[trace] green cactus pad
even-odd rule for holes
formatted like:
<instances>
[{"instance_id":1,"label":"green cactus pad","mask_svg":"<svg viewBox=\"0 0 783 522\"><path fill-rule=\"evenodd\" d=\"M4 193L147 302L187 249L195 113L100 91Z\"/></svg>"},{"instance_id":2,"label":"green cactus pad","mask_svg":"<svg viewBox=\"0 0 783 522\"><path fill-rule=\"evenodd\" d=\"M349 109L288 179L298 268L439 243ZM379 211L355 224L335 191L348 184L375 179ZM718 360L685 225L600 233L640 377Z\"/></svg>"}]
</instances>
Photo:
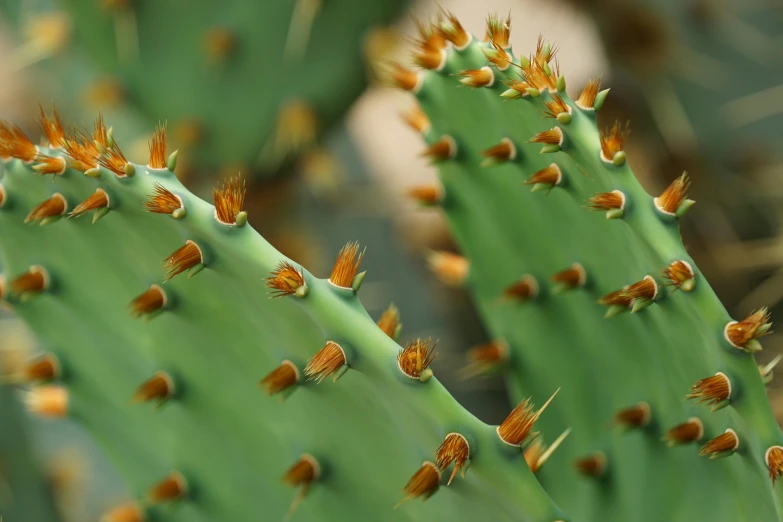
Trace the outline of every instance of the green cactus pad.
<instances>
[{"instance_id":1,"label":"green cactus pad","mask_svg":"<svg viewBox=\"0 0 783 522\"><path fill-rule=\"evenodd\" d=\"M0 247L6 279L4 296L63 364L60 383L69 393L69 415L83 424L106 447L141 502L149 489L175 469L187 480L187 497L168 506L150 507L150 519L171 521L282 520L298 493L280 482L284 473L304 453L316 457L322 472L295 512L294 520L460 520L483 519L540 522L566 520L524 463L520 450L500 442L495 428L477 420L452 399L435 377L424 383L401 374L396 360L401 347L373 323L351 288L341 288L301 270L308 289L305 296L270 300L265 280L281 261L288 261L249 226L226 225L217 220L216 208L187 192L170 170L106 163L125 177L102 167L95 178L69 168L62 176L42 176L18 158L4 165ZM449 432L463 433L473 449L466 477L438 490L425 504L411 501L395 509L403 487L423 461L434 460L436 450ZM57 192L68 201L68 212L99 189L109 196L109 211L93 224L88 214L47 223L23 223L30 210ZM339 381L304 382L303 368L327 340L339 343L344 348L349 368ZM295 363L303 380L283 402L258 390L257 382L285 360ZM161 370L172 378L173 394L161 405L132 403L131 399L141 384ZM146 321L129 315L129 302L156 284L168 295L166 305ZM145 211L145 203L159 184L176 196L171 205L183 204L179 219ZM45 268L49 283L45 291L18 295L20 286L12 282L34 265ZM199 260L170 259L165 273L162 260L192 240L201 250L201 263L163 283L174 272ZM554 380L546 394L534 398L539 405L557 388ZM60 150L40 149L44 155L63 156ZM142 395L161 398L150 387Z\"/></svg>"},{"instance_id":2,"label":"green cactus pad","mask_svg":"<svg viewBox=\"0 0 783 522\"><path fill-rule=\"evenodd\" d=\"M442 207L469 267L462 283L469 288L493 337L508 344L507 379L512 398L542 394L555 379L564 387L541 424L549 441L570 426L573 433L538 474L548 492L576 520L693 521L780 520L781 485L773 486L765 460L766 450L783 439L772 414L753 355L731 346L724 338L724 328L732 320L681 244L677 215L662 213L634 177L623 151L604 161L594 115L607 93L598 94L585 110L565 93L565 77L558 77L548 44L501 72L484 54L496 55L490 44L474 40L462 49L447 48L440 68L418 72L418 81L399 82L414 91L431 124L423 136L430 147L450 139L455 147L440 156L439 169L444 192ZM698 443L669 448L662 439L670 428L697 416L705 426L699 445L733 428L741 440L736 453L718 461L700 456ZM729 406L717 412L684 399L695 383L720 371L729 376L732 388ZM611 308L598 303L602 296L642 280L651 275L658 284L654 301L641 298ZM643 401L649 405L651 417L645 427L625 430L615 424L616 414ZM600 479L579 476L572 462L599 451L607 456L607 473ZM592 195L622 190L625 205L606 213L589 211ZM695 275L677 291L662 274L675 260L687 261ZM578 262L585 270L584 284L555 284L550 277ZM487 65L493 73L492 83L474 89L462 87L455 75L470 77ZM529 299L502 295L523 276L532 276L538 284L526 287ZM521 67L532 61L538 79L512 89L506 82L523 81ZM494 151L493 166L487 166L488 150L506 140L514 144L514 155ZM449 266L439 265L441 274L452 280ZM693 203L685 200L676 213L680 215Z\"/></svg>"},{"instance_id":3,"label":"green cactus pad","mask_svg":"<svg viewBox=\"0 0 783 522\"><path fill-rule=\"evenodd\" d=\"M33 520L43 522L57 522L61 520L56 507L50 482L46 481L31 448L30 432L25 416L13 389L8 386L0 386L0 411L2 415L4 428L0 432L0 516L10 520Z\"/></svg>"}]
</instances>

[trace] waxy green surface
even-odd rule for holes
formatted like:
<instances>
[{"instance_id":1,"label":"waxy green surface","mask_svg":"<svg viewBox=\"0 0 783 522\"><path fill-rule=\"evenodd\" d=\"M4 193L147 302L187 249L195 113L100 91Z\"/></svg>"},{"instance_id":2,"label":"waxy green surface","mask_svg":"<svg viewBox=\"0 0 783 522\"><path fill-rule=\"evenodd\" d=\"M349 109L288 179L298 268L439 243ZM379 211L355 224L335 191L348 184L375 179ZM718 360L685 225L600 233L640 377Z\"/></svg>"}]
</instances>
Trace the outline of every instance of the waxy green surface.
<instances>
[{"instance_id":1,"label":"waxy green surface","mask_svg":"<svg viewBox=\"0 0 783 522\"><path fill-rule=\"evenodd\" d=\"M722 332L730 317L696 267L695 291L687 293L664 286L663 270L677 258L696 266L680 242L677 218L660 214L627 165L617 166L602 162L594 111L578 109L565 93L559 93L572 110L571 122L563 124L542 114L551 94L504 101L505 79L519 79L517 66L501 73L493 66L496 77L493 86L475 89L460 87L455 73L488 65L482 51L488 45L474 41L464 52L449 48L446 65L441 72L425 71L417 97L433 125L424 138L431 144L447 133L457 142L457 157L440 163L440 177L446 193L443 208L460 248L471 264L467 284L493 337L507 341L512 351L506 380L513 399L544 393L553 379L564 387L540 423L548 442L569 426L574 431L539 474L549 494L578 521L632 520L641 522L710 520L723 521L778 520L782 511L763 460L767 448L782 441L753 357L728 345ZM732 427L741 438L737 454L714 462L698 455L698 445L670 448L660 440L666 430L697 415L705 424L705 441ZM596 303L601 296L642 279L651 274L659 283L658 297L651 307L605 320L606 307ZM730 376L733 388L731 406L716 413L683 398L694 383L721 370ZM615 412L645 400L652 408L652 422L645 429L626 433L611 425ZM628 200L624 219L606 220L604 212L591 212L585 205L592 194L621 189ZM502 291L525 274L532 274L541 286L539 297L526 303L499 302ZM554 295L548 278L578 261L588 273L586 286ZM608 474L600 481L579 476L571 462L596 450L608 454ZM554 161L563 169L563 183L549 192L533 192L522 182ZM517 147L517 160L500 166L481 168L482 152L504 138L510 138ZM541 144L527 143L536 133L559 126L565 134L562 152L540 154Z\"/></svg>"},{"instance_id":2,"label":"waxy green surface","mask_svg":"<svg viewBox=\"0 0 783 522\"><path fill-rule=\"evenodd\" d=\"M312 453L324 466L323 482L314 485L295 515L295 520L476 520L490 516L495 520L542 522L566 520L525 465L521 453L499 442L494 428L477 420L452 399L435 377L424 384L400 374L395 360L400 347L376 327L352 290L339 289L305 271L310 293L296 304L289 298L269 300L264 280L283 257L250 227L227 226L214 220L214 207L192 196L169 171L136 166L133 178L119 178L104 169L97 180L71 170L56 178L40 176L18 160L12 160L2 180L8 202L0 210L0 250L6 275L11 279L35 263L45 267L52 277L50 290L21 302L11 298L15 312L29 323L45 345L61 359L64 370L62 383L71 392L71 416L81 422L106 448L133 490L140 494L175 468L187 477L192 492L186 501L155 509L155 521L282 520L296 493L279 482L284 472L303 453ZM457 429L470 439L473 453L467 477L441 489L425 503L413 500L395 509L403 486L424 460L430 460L446 434ZM307 383L282 402L259 391L256 382L286 358L303 366L329 339L344 346L351 368L338 382ZM128 303L163 277L162 260L190 239L204 250L206 268L189 279L185 273L164 284L172 306L147 322L130 317ZM22 223L31 208L57 191L74 207L99 186L110 195L111 211L92 225L90 217L68 218L43 226ZM158 370L168 371L175 380L176 396L157 410L150 404L131 404L134 389ZM182 220L143 211L143 203L157 181L182 198L188 215ZM533 398L539 406L557 387L555 380L545 394Z\"/></svg>"}]
</instances>

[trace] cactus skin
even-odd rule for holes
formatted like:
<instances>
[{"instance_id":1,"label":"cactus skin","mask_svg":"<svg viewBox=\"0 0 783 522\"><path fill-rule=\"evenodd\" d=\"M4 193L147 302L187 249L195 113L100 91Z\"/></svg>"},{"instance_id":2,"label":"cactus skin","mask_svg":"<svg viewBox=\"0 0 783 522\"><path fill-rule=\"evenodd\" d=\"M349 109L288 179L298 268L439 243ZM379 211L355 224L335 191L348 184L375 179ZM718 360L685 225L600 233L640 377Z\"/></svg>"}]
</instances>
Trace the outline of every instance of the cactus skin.
<instances>
[{"instance_id":1,"label":"cactus skin","mask_svg":"<svg viewBox=\"0 0 783 522\"><path fill-rule=\"evenodd\" d=\"M33 520L43 522L59 522L60 520L51 489L42 475L39 464L32 455L29 432L24 414L11 387L0 385L0 410L3 420L3 428L0 432L0 515L7 520Z\"/></svg>"},{"instance_id":2,"label":"cactus skin","mask_svg":"<svg viewBox=\"0 0 783 522\"><path fill-rule=\"evenodd\" d=\"M565 92L565 78L559 78L557 93L572 110L568 123L544 118L545 104L553 99L548 89L508 102L499 96L508 89L505 80L520 80L517 66L501 72L484 57L489 45L475 40L462 51L449 46L442 70L421 70L415 93L432 126L422 135L430 148L448 135L456 142L456 156L438 161L444 192L442 207L470 268L463 283L472 293L491 335L511 347L506 379L512 399L540 394L554 378L564 387L541 426L548 441L570 426L574 431L539 474L546 490L577 521L779 520L783 511L779 483L774 491L764 461L766 449L783 439L769 406L754 357L728 345L722 331L731 318L680 243L678 217L661 215L621 155L615 164L603 162L594 110L581 110ZM737 454L720 461L708 461L693 445L669 449L661 439L668 429L695 416L704 421L704 441L734 427L742 441ZM606 307L596 303L601 296L642 279L651 274L660 285L657 300L644 309L605 320ZM730 406L715 413L684 399L693 383L718 371L726 372L738 391ZM652 407L652 421L647 427L623 433L611 423L618 411L644 400ZM623 219L606 220L603 212L590 212L585 202L596 193L623 190L627 202ZM663 270L674 260L685 260L695 269L695 288L689 293L664 287ZM552 274L580 262L588 274L586 286L555 293L549 280ZM608 455L608 474L600 480L578 476L571 463L598 450ZM547 192L532 192L522 183L555 161L563 172L564 182ZM527 273L537 278L539 295L526 302L500 301L503 291ZM505 138L510 138L517 150L516 160L482 168L483 152ZM462 87L456 74L490 65L495 75L494 85L473 89ZM561 152L543 153L549 146L529 142L534 135L558 126L564 135Z\"/></svg>"},{"instance_id":3,"label":"cactus skin","mask_svg":"<svg viewBox=\"0 0 783 522\"><path fill-rule=\"evenodd\" d=\"M293 141L280 150L274 151L275 134L277 117L282 107L291 102L302 102L313 112L314 126L307 123L296 139L309 146L307 135L319 136L340 119L366 85L366 64L362 54L362 46L370 28L388 24L402 12L406 2L384 1L368 3L355 0L293 0L269 4L250 1L236 3L229 8L207 3L185 6L176 2L134 1L117 8L104 8L97 2L62 0L62 4L72 19L75 44L88 52L98 70L112 76L122 88L123 96L153 124L167 119L173 134L181 124L197 122L203 137L188 149L188 159L201 168L214 168L237 163L252 167L253 171L269 175L277 173L279 165L300 151ZM314 19L304 53L287 53L286 44L291 23L297 7L322 4ZM210 31L225 31L234 41L233 48L222 58L209 59L207 48ZM128 31L138 39L138 52L118 50L117 41L123 41L132 48ZM13 20L18 9L11 5L6 7ZM58 105L66 106L65 100L58 100Z\"/></svg>"},{"instance_id":4,"label":"cactus skin","mask_svg":"<svg viewBox=\"0 0 783 522\"><path fill-rule=\"evenodd\" d=\"M191 491L178 505L151 508L150 519L172 521L282 519L295 495L279 479L303 452L313 454L323 467L323 481L314 484L294 515L295 520L470 520L490 515L493 520L551 522L568 520L550 500L532 473L522 463L522 454L500 442L493 427L482 423L457 404L434 377L424 384L400 374L396 359L401 348L374 324L351 289L340 289L303 271L309 291L303 299L268 299L264 279L284 258L248 225L228 226L215 221L215 208L189 193L169 170L133 165L134 176L119 177L101 166L97 179L71 169L51 180L16 158L7 163L2 183L6 195L0 214L0 250L7 283L34 264L44 266L51 277L50 289L21 300L6 287L6 298L60 359L70 400L70 416L83 424L109 452L138 496L173 470L183 473ZM466 434L474 451L467 477L441 489L424 504L410 502L394 510L407 480L453 430ZM300 368L328 340L335 340L345 348L351 369L337 382L306 383L283 403L258 391L256 382L287 358ZM189 279L184 273L162 284L171 299L169 307L145 322L128 316L129 301L163 278L160 261L191 238L202 247L206 267ZM67 218L42 226L22 224L29 210L56 191L68 200L70 210L98 189L110 194L111 210L93 225L89 217ZM128 402L140 384L161 369L174 378L175 394L160 408ZM144 204L156 181L181 198L188 213L181 220L144 211ZM61 157L61 150L41 149L42 153Z\"/></svg>"}]
</instances>

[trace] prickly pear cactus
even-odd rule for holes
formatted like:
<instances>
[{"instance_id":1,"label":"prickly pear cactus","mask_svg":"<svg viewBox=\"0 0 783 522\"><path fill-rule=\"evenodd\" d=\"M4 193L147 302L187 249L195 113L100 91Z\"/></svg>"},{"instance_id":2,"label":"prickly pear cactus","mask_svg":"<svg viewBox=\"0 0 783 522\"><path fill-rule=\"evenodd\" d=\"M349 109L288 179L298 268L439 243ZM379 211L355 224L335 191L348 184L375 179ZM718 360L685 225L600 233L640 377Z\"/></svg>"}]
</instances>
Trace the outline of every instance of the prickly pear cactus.
<instances>
[{"instance_id":1,"label":"prickly pear cactus","mask_svg":"<svg viewBox=\"0 0 783 522\"><path fill-rule=\"evenodd\" d=\"M193 196L174 177L177 156L165 156L160 129L152 140L149 164L130 164L99 119L93 131L65 135L55 119L42 122L51 146L37 148L13 125L0 125L0 156L7 158L1 187L0 248L5 275L1 294L51 348L49 353L29 364L28 379L39 383L27 397L30 410L45 416L68 416L81 422L108 449L138 498L106 513L107 522L281 519L288 513L298 520L468 520L491 515L493 520L548 522L568 520L546 494L524 464L520 448L530 442L537 419L558 386L555 380L547 393L519 405L499 427L479 422L451 398L428 367L436 355L435 341L415 340L398 346L399 316L392 308L375 323L361 305L357 293L365 276L359 270L363 252L355 242L341 249L329 280L319 279L274 249L246 223L243 183L235 179L215 189L213 206Z\"/></svg>"},{"instance_id":2,"label":"prickly pear cactus","mask_svg":"<svg viewBox=\"0 0 783 522\"><path fill-rule=\"evenodd\" d=\"M367 79L363 48L372 30L390 24L405 6L405 2L382 1L368 3L355 0L295 0L280 2L235 2L230 6L206 3L186 7L176 2L82 2L63 0L74 48L86 50L98 70L105 74L83 96L101 99L108 105L128 103L153 123L167 120L179 146L188 146L189 160L201 167L222 167L228 163L244 165L270 175L292 156L313 145L316 138L338 121L365 87ZM26 25L46 17L50 1L11 3L4 8L11 19ZM76 51L51 60L66 72L75 68ZM62 96L74 96L74 92L63 92Z\"/></svg>"},{"instance_id":3,"label":"prickly pear cactus","mask_svg":"<svg viewBox=\"0 0 783 522\"><path fill-rule=\"evenodd\" d=\"M548 441L570 426L573 433L538 474L549 494L578 521L780 520L781 489L774 482L781 472L781 432L772 414L753 352L762 348L757 339L769 330L768 314L763 310L737 322L727 313L680 242L678 222L694 202L687 199L688 179L684 173L661 196L651 197L636 180L623 147L628 128L620 123L599 132L595 119L608 93L594 80L576 97L569 96L555 59L556 48L542 41L532 55L514 55L508 44L510 20L489 19L487 42L471 37L452 16L422 36L415 54L422 71L396 66L397 85L414 93L423 111L414 119L427 144L425 154L438 164L442 186L428 191L428 199L441 205L463 254L434 253L429 261L444 280L470 290L496 342L470 354L473 370L504 369L512 398L543 393L555 378L564 387L541 423Z\"/></svg>"}]
</instances>

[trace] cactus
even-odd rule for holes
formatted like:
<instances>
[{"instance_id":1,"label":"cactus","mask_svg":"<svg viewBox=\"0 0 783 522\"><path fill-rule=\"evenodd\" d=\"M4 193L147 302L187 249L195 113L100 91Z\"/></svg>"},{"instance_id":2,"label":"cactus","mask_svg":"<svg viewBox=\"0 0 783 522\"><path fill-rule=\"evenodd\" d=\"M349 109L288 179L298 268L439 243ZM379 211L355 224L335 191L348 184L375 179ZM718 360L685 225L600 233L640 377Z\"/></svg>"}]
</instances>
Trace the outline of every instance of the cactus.
<instances>
[{"instance_id":1,"label":"cactus","mask_svg":"<svg viewBox=\"0 0 783 522\"><path fill-rule=\"evenodd\" d=\"M233 179L215 190L215 207L193 196L174 177L175 158L166 157L157 132L148 165L128 163L100 120L91 135L67 135L44 120L50 146L37 148L15 127L3 125L0 155L9 159L3 176L0 248L5 275L3 296L40 336L49 352L30 364L38 384L27 398L32 410L46 416L68 416L81 422L108 450L138 498L136 502L120 505L106 514L105 521L170 520L278 520L295 509L296 520L386 520L479 517L492 512L494 520L567 521L522 462L521 446L528 442L547 396L519 405L500 426L489 426L474 418L449 395L427 367L435 355L435 342L415 339L402 348L391 338L399 332L399 319L392 309L375 324L356 297L364 276L358 244L350 243L340 252L329 280L321 280L278 252L247 224L242 184ZM406 499L433 496L425 505L394 506ZM454 480L449 491L434 494L442 480Z\"/></svg>"},{"instance_id":2,"label":"cactus","mask_svg":"<svg viewBox=\"0 0 783 522\"><path fill-rule=\"evenodd\" d=\"M636 182L623 149L627 129L619 124L599 134L594 119L607 95L592 81L575 102L567 95L550 46L542 43L530 58L514 58L507 46L509 23L490 17L490 43L478 43L451 17L422 36L416 60L428 70L419 73L397 66L396 81L417 94L424 112L411 119L429 142L425 154L440 165L443 187L415 190L424 201L442 205L465 256L434 252L429 261L450 283L468 286L495 341L472 352L472 370L505 366L512 396L520 403L499 427L485 426L462 409L431 374L435 342L419 339L397 346L398 319L392 309L374 324L359 302L361 251L353 242L340 251L329 280L321 280L275 250L246 223L241 186L234 180L216 190L214 207L191 195L172 175L176 161L154 145L148 166L129 163L99 122L91 136L66 136L47 124L50 147L38 149L12 126L3 125L0 154L10 159L3 179L0 248L6 276L3 295L51 347L50 383L34 389L31 404L38 413L77 417L109 448L140 499L109 514L105 520L243 520L260 514L275 520L288 513L304 520L584 520L777 520L780 499L773 482L783 471L783 441L764 395L764 378L752 357L770 326L764 309L737 323L731 319L679 241L678 221L692 205L685 174L654 199ZM263 390L289 398L281 405L252 389L260 377ZM278 299L264 300L264 277ZM394 503L418 497L426 504L398 506ZM284 496L280 480L300 490ZM532 435L539 427L548 447ZM126 306L147 322L127 316Z\"/></svg>"},{"instance_id":3,"label":"cactus","mask_svg":"<svg viewBox=\"0 0 783 522\"><path fill-rule=\"evenodd\" d=\"M565 77L558 72L555 47L541 41L532 56L514 56L507 42L511 23L490 16L485 43L470 36L452 16L422 35L415 53L421 72L396 65L396 84L414 93L420 105L412 121L427 143L424 154L437 164L442 186L416 192L441 205L463 255L441 252L429 256L434 270L445 282L469 289L495 342L471 352L473 371L504 367L511 399L540 394L554 378L563 388L540 425L548 441L570 426L573 433L538 474L546 489L565 511L582 521L629 520L780 520L780 487L772 488L780 472L779 447L783 438L770 410L760 372L751 354L761 348L758 338L769 330L765 309L734 323L684 248L679 237L679 220L694 203L687 198L688 179L685 173L657 198L650 197L635 179L623 147L628 127L619 123L599 133L595 120L608 92L592 80L575 100L567 95Z\"/></svg>"},{"instance_id":4,"label":"cactus","mask_svg":"<svg viewBox=\"0 0 783 522\"><path fill-rule=\"evenodd\" d=\"M280 165L311 145L340 118L365 87L367 79L363 48L375 30L391 22L405 6L405 2L380 2L300 0L273 3L241 2L228 7L205 3L185 7L173 2L82 2L62 0L72 30L60 29L64 36L49 51L61 51L69 33L74 40L72 49L45 66L54 68L56 78L66 75L74 85L83 84L86 69L84 51L101 75L90 74L98 82L88 87L95 101L114 106L128 102L150 122L167 121L178 145L188 149L188 159L203 169L238 163L267 176L276 173ZM48 28L42 20L56 20L50 2L38 1L33 8L14 1L3 7L9 18L17 24L38 20L38 33ZM65 90L55 98L62 107L68 97L74 98L74 92ZM37 40L32 36L17 54L32 47Z\"/></svg>"},{"instance_id":5,"label":"cactus","mask_svg":"<svg viewBox=\"0 0 783 522\"><path fill-rule=\"evenodd\" d=\"M3 420L3 428L0 432L0 517L4 517L8 520L33 520L43 522L56 522L60 520L51 489L44 478L32 451L24 414L11 388L3 386L0 390L0 410Z\"/></svg>"}]
</instances>

